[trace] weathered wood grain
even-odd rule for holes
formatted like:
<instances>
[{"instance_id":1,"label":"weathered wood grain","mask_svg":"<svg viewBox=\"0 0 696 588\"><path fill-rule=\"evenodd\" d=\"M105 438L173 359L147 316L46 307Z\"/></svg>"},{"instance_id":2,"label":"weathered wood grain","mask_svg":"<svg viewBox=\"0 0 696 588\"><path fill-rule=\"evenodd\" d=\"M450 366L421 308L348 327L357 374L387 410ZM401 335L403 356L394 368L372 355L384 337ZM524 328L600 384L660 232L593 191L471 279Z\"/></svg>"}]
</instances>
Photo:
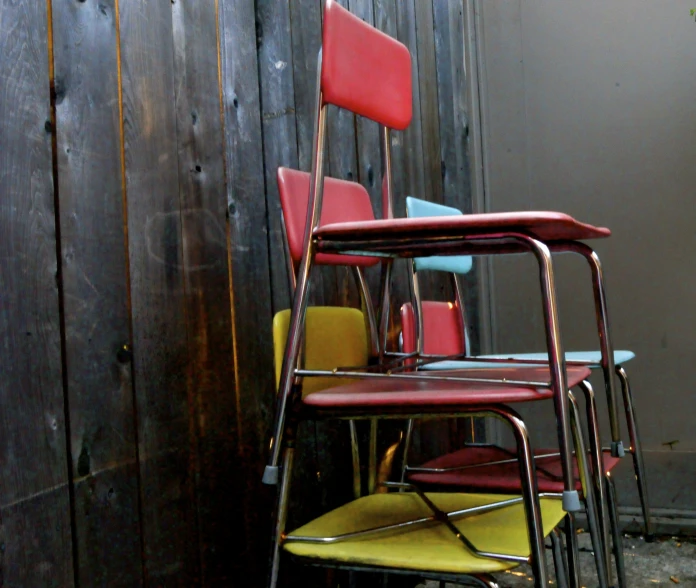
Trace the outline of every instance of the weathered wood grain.
<instances>
[{"instance_id":1,"label":"weathered wood grain","mask_svg":"<svg viewBox=\"0 0 696 588\"><path fill-rule=\"evenodd\" d=\"M115 1L90 1L53 4L53 12L58 187L60 215L66 361L75 503L75 522L78 558L77 578L80 585L136 586L142 584L142 572L132 379L130 362L122 347L131 343L124 224L117 46Z\"/></svg>"},{"instance_id":2,"label":"weathered wood grain","mask_svg":"<svg viewBox=\"0 0 696 588\"><path fill-rule=\"evenodd\" d=\"M259 0L256 4L256 23L260 93L268 220L273 312L290 307L290 297L281 224L281 215L276 176L277 168L282 165L297 169L299 163L296 131L292 43L290 29L289 3L270 0Z\"/></svg>"},{"instance_id":3,"label":"weathered wood grain","mask_svg":"<svg viewBox=\"0 0 696 588\"><path fill-rule=\"evenodd\" d=\"M438 102L439 90L437 80L435 42L434 38L433 5L428 1L415 1L415 19L417 43L418 67L418 80L422 142L424 188L423 197L434 202L442 202L442 187L440 145L440 122L438 108ZM448 5L453 3L448 1Z\"/></svg>"},{"instance_id":4,"label":"weathered wood grain","mask_svg":"<svg viewBox=\"0 0 696 588\"><path fill-rule=\"evenodd\" d=\"M129 247L136 403L137 408L142 522L146 584L191 587L200 576L195 485L195 475L198 470L196 441L197 409L195 400L188 397L187 377L190 362L185 308L184 271L176 127L174 63L171 3L125 2L120 5L120 34Z\"/></svg>"},{"instance_id":5,"label":"weathered wood grain","mask_svg":"<svg viewBox=\"0 0 696 588\"><path fill-rule=\"evenodd\" d=\"M272 301L266 200L264 196L264 169L254 4L253 0L231 0L220 4L220 49L222 57L222 76L225 149L227 168L227 200L229 216L229 255L231 268L234 350L234 381L227 383L237 405L235 452L227 465L235 475L232 497L240 499L233 508L241 511L244 524L236 529L238 540L243 531L242 550L235 554L236 563L251 585L262 585L265 579L273 490L262 486L260 482L267 455L267 443L275 398L271 338Z\"/></svg>"},{"instance_id":6,"label":"weathered wood grain","mask_svg":"<svg viewBox=\"0 0 696 588\"><path fill-rule=\"evenodd\" d=\"M187 385L190 411L193 406L197 414L195 431L199 452L196 480L202 585L231 584L244 567L229 557L228 549L235 541L244 516L242 510L229 508L230 491L239 485L239 473L229 464L234 461L237 448L236 435L237 408L234 394L229 393L235 379L230 274L228 264L227 217L228 212L224 167L223 139L218 64L219 53L217 1L203 0L199 2L177 2L173 4L174 68L179 179L188 349Z\"/></svg>"},{"instance_id":7,"label":"weathered wood grain","mask_svg":"<svg viewBox=\"0 0 696 588\"><path fill-rule=\"evenodd\" d=\"M362 117L356 117L356 128L358 171L358 179L370 194L376 216L382 217L382 168L381 164L379 124ZM350 10L364 21L374 26L374 8L372 0L350 0Z\"/></svg>"},{"instance_id":8,"label":"weathered wood grain","mask_svg":"<svg viewBox=\"0 0 696 588\"><path fill-rule=\"evenodd\" d=\"M53 128L49 90L49 39L46 4L39 2L12 2L0 1L0 375L0 543L0 566L3 584L15 586L48 585L72 586L74 582L64 399L62 381L61 344L52 153Z\"/></svg>"}]
</instances>

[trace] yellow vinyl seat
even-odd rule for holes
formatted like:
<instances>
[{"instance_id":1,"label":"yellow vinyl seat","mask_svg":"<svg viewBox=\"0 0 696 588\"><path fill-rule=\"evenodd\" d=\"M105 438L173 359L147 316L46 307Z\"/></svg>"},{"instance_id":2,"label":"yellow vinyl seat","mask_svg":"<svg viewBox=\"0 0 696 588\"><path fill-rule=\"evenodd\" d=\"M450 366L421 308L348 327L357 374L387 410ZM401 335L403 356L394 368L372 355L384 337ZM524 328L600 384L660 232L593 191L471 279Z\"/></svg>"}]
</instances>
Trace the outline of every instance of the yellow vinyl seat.
<instances>
[{"instance_id":1,"label":"yellow vinyl seat","mask_svg":"<svg viewBox=\"0 0 696 588\"><path fill-rule=\"evenodd\" d=\"M294 536L330 537L427 517L433 514L420 497L412 492L394 492L364 496L325 514L287 535L283 544L283 549L294 555L314 560L338 562L343 564L428 572L433 571L455 574L478 574L499 572L516 567L518 562L476 556L443 524L436 521L402 529L325 544L294 541ZM453 519L453 523L479 551L489 552L527 558L531 555L523 503L519 502L496 510ZM517 497L485 494L441 493L426 493L427 497L444 513L495 503ZM566 514L558 497L541 497L541 505L544 535L548 535Z\"/></svg>"},{"instance_id":2,"label":"yellow vinyl seat","mask_svg":"<svg viewBox=\"0 0 696 588\"><path fill-rule=\"evenodd\" d=\"M368 341L364 314L359 309L344 307L319 307L308 307L305 326L303 365L312 370L332 370L338 367L365 366L368 362ZM276 385L279 382L290 319L290 309L276 313L273 322L273 335ZM349 383L351 379L331 377L311 377L303 380L303 396L332 387Z\"/></svg>"}]
</instances>

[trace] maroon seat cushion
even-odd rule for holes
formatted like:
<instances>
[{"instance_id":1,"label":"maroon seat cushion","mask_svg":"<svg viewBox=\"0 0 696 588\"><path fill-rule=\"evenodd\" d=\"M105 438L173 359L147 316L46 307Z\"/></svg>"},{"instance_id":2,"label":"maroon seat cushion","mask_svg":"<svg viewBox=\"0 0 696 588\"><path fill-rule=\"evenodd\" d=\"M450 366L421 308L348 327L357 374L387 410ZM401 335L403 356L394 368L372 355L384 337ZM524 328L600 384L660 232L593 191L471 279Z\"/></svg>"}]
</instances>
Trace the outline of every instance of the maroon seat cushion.
<instances>
[{"instance_id":1,"label":"maroon seat cushion","mask_svg":"<svg viewBox=\"0 0 696 588\"><path fill-rule=\"evenodd\" d=\"M506 404L553 398L553 392L547 387L528 385L517 385L435 380L425 380L413 375L410 379L375 378L359 380L352 383L313 393L305 397L303 401L308 406L326 409L368 409L408 407L412 409L419 407L425 409L438 406L463 407L490 404ZM491 379L503 379L530 382L550 382L550 372L548 367L476 369L437 372L438 377L461 377ZM569 389L590 376L590 369L585 367L572 367L567 369Z\"/></svg>"},{"instance_id":2,"label":"maroon seat cushion","mask_svg":"<svg viewBox=\"0 0 696 588\"><path fill-rule=\"evenodd\" d=\"M422 467L444 469L512 459L512 463L474 467L446 472L411 472L408 476L408 480L424 488L447 487L447 491L455 490L478 492L518 493L522 491L519 465L514 448L509 450L493 446L471 446L426 462ZM536 469L539 492L558 493L563 492L564 488L560 456L555 455L551 457L536 458ZM620 458L612 456L610 452L603 452L604 470L610 472L620 462ZM558 453L558 449L537 449L534 454L539 455ZM582 490L577 467L575 463L575 476L578 490Z\"/></svg>"}]
</instances>

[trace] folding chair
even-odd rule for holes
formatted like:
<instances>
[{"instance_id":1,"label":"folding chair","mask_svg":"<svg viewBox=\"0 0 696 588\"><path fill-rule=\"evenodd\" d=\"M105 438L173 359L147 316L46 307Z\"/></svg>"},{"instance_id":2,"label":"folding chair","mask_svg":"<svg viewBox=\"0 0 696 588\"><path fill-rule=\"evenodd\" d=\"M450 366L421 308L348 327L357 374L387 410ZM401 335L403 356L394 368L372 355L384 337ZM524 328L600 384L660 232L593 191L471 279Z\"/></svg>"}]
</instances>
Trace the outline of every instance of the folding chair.
<instances>
[{"instance_id":1,"label":"folding chair","mask_svg":"<svg viewBox=\"0 0 696 588\"><path fill-rule=\"evenodd\" d=\"M500 404L542 397L554 398L563 466L563 505L566 515L567 542L574 542L574 511L580 507L573 477L567 389L586 377L586 368L566 368L558 323L550 247L583 248L578 240L609 236L609 230L586 225L562 213L534 212L474 215L458 218L373 220L372 216L357 221L323 223L322 199L327 106L332 104L381 123L388 194L391 194L391 158L390 129L404 129L411 120L411 67L409 50L329 0L325 4L322 55L317 92L317 111L312 169L302 253L280 377L275 424L269 463L264 473L264 482L280 485L271 574L271 586L277 576L280 546L285 541L284 525L293 452L294 423L300 418L412 417L438 414L461 415L474 404L485 403L488 411L500 410ZM316 258L320 255L382 256L388 258L467 253L486 254L532 251L539 262L545 324L550 360L548 368L528 368L503 376L495 369L461 375L441 373L434 377L417 372L413 374L380 372L334 371L319 375L361 378L357 383L339 386L302 397L302 380L318 374L301 368L299 364L307 305L309 277ZM533 480L527 480L524 494L536 586L546 585L540 507ZM453 530L441 512L437 513L444 527ZM604 344L611 349L607 331ZM569 560L574 559L573 548L569 551ZM375 565L390 566L382 560Z\"/></svg>"}]
</instances>

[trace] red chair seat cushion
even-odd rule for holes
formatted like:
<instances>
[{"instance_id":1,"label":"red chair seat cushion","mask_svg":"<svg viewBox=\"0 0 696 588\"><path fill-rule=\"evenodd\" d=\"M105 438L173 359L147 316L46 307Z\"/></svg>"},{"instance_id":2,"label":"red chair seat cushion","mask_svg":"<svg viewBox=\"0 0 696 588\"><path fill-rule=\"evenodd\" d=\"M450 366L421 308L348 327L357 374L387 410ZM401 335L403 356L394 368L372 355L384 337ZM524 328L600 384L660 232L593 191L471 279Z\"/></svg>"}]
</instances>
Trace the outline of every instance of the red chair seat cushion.
<instances>
[{"instance_id":1,"label":"red chair seat cushion","mask_svg":"<svg viewBox=\"0 0 696 588\"><path fill-rule=\"evenodd\" d=\"M349 242L393 240L405 241L433 238L440 240L454 240L469 236L495 234L502 237L507 233L523 233L546 243L557 241L590 239L609 237L611 233L609 229L582 223L563 213L543 211L525 211L521 212L490 213L455 216L385 219L356 222L342 222L320 226L313 232L320 251L332 241Z\"/></svg>"},{"instance_id":2,"label":"red chair seat cushion","mask_svg":"<svg viewBox=\"0 0 696 588\"><path fill-rule=\"evenodd\" d=\"M510 459L515 459L511 463L467 468L462 470L435 473L413 472L408 475L408 480L424 488L447 487L447 491L451 491L455 488L460 491L507 493L518 493L522 491L519 465L516 459L515 449L505 449L494 446L471 446L429 461L421 466L431 468L449 468ZM562 469L560 456L537 458L536 468L538 487L540 492L555 493L563 492ZM603 456L605 472L611 472L621 459L614 457L606 450ZM537 449L534 454L539 455L558 453L558 449ZM577 466L575 465L575 477L577 481L577 490L582 491Z\"/></svg>"},{"instance_id":3,"label":"red chair seat cushion","mask_svg":"<svg viewBox=\"0 0 696 588\"><path fill-rule=\"evenodd\" d=\"M423 380L413 376L413 380L382 378L366 379L316 392L305 397L303 401L308 406L326 409L367 409L408 407L413 408L420 407L424 408L440 406L468 406L512 403L546 399L554 397L550 388L531 385L513 385L432 380ZM438 377L448 376L493 379L503 379L534 382L550 382L550 372L547 367L521 368L478 369L437 372ZM573 367L567 369L569 389L590 376L590 369L585 367Z\"/></svg>"}]
</instances>

